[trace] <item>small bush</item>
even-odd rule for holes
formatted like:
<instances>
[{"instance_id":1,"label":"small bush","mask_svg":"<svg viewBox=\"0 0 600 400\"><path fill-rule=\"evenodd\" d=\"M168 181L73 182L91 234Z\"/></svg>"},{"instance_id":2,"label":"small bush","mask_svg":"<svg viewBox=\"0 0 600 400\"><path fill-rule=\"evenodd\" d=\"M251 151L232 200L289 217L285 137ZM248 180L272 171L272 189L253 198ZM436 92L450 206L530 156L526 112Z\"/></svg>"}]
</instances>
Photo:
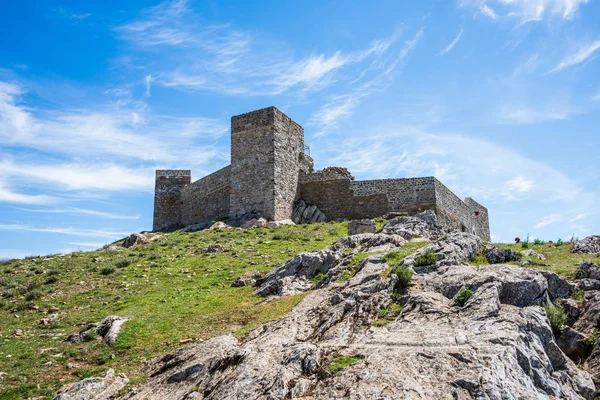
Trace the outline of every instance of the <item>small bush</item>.
<instances>
[{"instance_id":1,"label":"small bush","mask_svg":"<svg viewBox=\"0 0 600 400\"><path fill-rule=\"evenodd\" d=\"M115 262L115 267L118 268L124 268L130 265L133 261L132 259L128 258L124 258Z\"/></svg>"},{"instance_id":2,"label":"small bush","mask_svg":"<svg viewBox=\"0 0 600 400\"><path fill-rule=\"evenodd\" d=\"M7 288L2 290L2 297L5 298L11 298L17 295L17 289L15 288Z\"/></svg>"},{"instance_id":3,"label":"small bush","mask_svg":"<svg viewBox=\"0 0 600 400\"><path fill-rule=\"evenodd\" d=\"M402 310L402 306L397 303L392 303L386 307L381 309L378 314L378 319L372 321L371 325L377 327L382 327L387 325L395 320L400 314Z\"/></svg>"},{"instance_id":4,"label":"small bush","mask_svg":"<svg viewBox=\"0 0 600 400\"><path fill-rule=\"evenodd\" d=\"M576 303L580 304L583 302L585 294L585 291L581 289L578 289L574 291L571 296L574 300Z\"/></svg>"},{"instance_id":5,"label":"small bush","mask_svg":"<svg viewBox=\"0 0 600 400\"><path fill-rule=\"evenodd\" d=\"M88 330L87 330L83 336L83 341L87 342L95 340L98 335L97 334L95 329L93 328Z\"/></svg>"},{"instance_id":6,"label":"small bush","mask_svg":"<svg viewBox=\"0 0 600 400\"><path fill-rule=\"evenodd\" d=\"M57 275L48 275L45 280L46 285L47 284L51 284L56 283L59 279Z\"/></svg>"},{"instance_id":7,"label":"small bush","mask_svg":"<svg viewBox=\"0 0 600 400\"><path fill-rule=\"evenodd\" d=\"M591 354L594 347L598 339L598 330L599 329L595 328L592 333L589 337L580 342L580 352L581 356L583 359L587 359Z\"/></svg>"},{"instance_id":8,"label":"small bush","mask_svg":"<svg viewBox=\"0 0 600 400\"><path fill-rule=\"evenodd\" d=\"M564 241L560 238L556 241L555 245L558 246L562 246L564 243Z\"/></svg>"},{"instance_id":9,"label":"small bush","mask_svg":"<svg viewBox=\"0 0 600 400\"><path fill-rule=\"evenodd\" d=\"M423 266L432 265L436 263L438 259L437 253L433 250L429 249L415 259L415 262L417 266Z\"/></svg>"},{"instance_id":10,"label":"small bush","mask_svg":"<svg viewBox=\"0 0 600 400\"><path fill-rule=\"evenodd\" d=\"M30 291L29 290L26 294L25 292L25 300L28 301L32 301L40 298L41 296L41 291L38 289L34 289Z\"/></svg>"},{"instance_id":11,"label":"small bush","mask_svg":"<svg viewBox=\"0 0 600 400\"><path fill-rule=\"evenodd\" d=\"M412 269L406 266L399 266L396 270L396 275L398 279L396 286L396 291L404 290L408 288L412 279L413 275Z\"/></svg>"},{"instance_id":12,"label":"small bush","mask_svg":"<svg viewBox=\"0 0 600 400\"><path fill-rule=\"evenodd\" d=\"M545 244L545 241L540 239L535 238L537 239L534 240L534 244L537 245L541 245Z\"/></svg>"},{"instance_id":13,"label":"small bush","mask_svg":"<svg viewBox=\"0 0 600 400\"><path fill-rule=\"evenodd\" d=\"M100 274L104 275L108 275L114 273L115 271L115 267L112 265L108 265L103 267L100 269Z\"/></svg>"},{"instance_id":14,"label":"small bush","mask_svg":"<svg viewBox=\"0 0 600 400\"><path fill-rule=\"evenodd\" d=\"M455 297L454 300L454 305L456 305L462 308L473 295L475 293L471 290L467 288L462 288Z\"/></svg>"},{"instance_id":15,"label":"small bush","mask_svg":"<svg viewBox=\"0 0 600 400\"><path fill-rule=\"evenodd\" d=\"M547 302L544 306L545 311L550 323L552 328L556 331L560 330L567 320L568 316L562 305L556 305L551 302Z\"/></svg>"}]
</instances>

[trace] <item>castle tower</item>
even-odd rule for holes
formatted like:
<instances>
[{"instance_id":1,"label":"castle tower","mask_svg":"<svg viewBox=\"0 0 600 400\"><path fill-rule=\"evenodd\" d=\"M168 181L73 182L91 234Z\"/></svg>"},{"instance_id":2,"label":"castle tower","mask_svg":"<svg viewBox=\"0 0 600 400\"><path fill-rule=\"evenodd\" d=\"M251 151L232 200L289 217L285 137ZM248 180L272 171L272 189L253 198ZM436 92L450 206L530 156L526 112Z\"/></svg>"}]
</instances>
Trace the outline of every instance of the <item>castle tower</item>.
<instances>
[{"instance_id":1,"label":"castle tower","mask_svg":"<svg viewBox=\"0 0 600 400\"><path fill-rule=\"evenodd\" d=\"M291 219L293 204L296 196L301 157L304 152L304 129L276 108L270 107L232 117L231 124L231 183L230 216L235 217L251 214L259 215L270 220Z\"/></svg>"},{"instance_id":2,"label":"castle tower","mask_svg":"<svg viewBox=\"0 0 600 400\"><path fill-rule=\"evenodd\" d=\"M153 229L155 231L167 230L180 227L181 222L181 208L182 206L181 193L182 188L191 183L191 170L156 170L155 191Z\"/></svg>"}]
</instances>

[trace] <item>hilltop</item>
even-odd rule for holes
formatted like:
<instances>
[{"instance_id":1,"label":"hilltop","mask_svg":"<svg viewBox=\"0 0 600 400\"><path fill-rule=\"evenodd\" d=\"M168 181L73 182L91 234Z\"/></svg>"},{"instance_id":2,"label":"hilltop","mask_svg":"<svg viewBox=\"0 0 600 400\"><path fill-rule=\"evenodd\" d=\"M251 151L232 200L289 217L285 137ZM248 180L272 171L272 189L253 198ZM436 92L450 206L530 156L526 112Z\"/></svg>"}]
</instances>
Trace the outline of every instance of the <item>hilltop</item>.
<instances>
[{"instance_id":1,"label":"hilltop","mask_svg":"<svg viewBox=\"0 0 600 400\"><path fill-rule=\"evenodd\" d=\"M481 345L490 356L500 351L538 357L566 375L562 381L532 363L529 371L520 371L506 382L548 395L556 390L590 399L595 389L591 379L570 360L552 351L554 333L542 306L546 297L563 310L572 302L584 316L587 302L597 288L586 291L563 280L573 280L583 261L597 261L596 255L571 253L573 243L535 243L497 246L509 257L499 265L489 265L480 239L467 233L446 233L418 219L403 217L387 223L381 233L347 237L347 223L330 223L241 230L227 229L153 234L150 241L126 249L120 241L99 250L2 262L0 281L0 399L51 398L63 384L103 374L111 368L128 376L129 382L119 393L141 398L150 393L172 393L174 398L209 398L234 397L250 389L238 382L241 377L277 381L278 389L260 386L263 393L289 393L285 396L359 396L369 392L369 382L343 395L336 387L354 387L359 376L376 371L374 379L387 385L382 398L398 392L394 380L413 379L418 364L426 370L414 390L432 394L433 378L446 385L446 373L467 374L476 364L485 371L487 359L473 349ZM66 337L112 314L128 318L114 344L108 345L95 335L86 335L81 343L65 342ZM496 328L493 339L473 336L469 353L459 345L451 351L438 343L446 335L471 337L473 323ZM475 396L483 387L474 387L472 379L453 383L460 396ZM271 353L284 340L297 361ZM261 356L274 360L263 368L262 378L251 374ZM189 373L192 365L213 365L203 377ZM258 278L257 286L233 284L242 276ZM595 348L594 330L584 337L589 348ZM385 360L387 352L404 361L389 365ZM448 356L465 363L465 368L449 363ZM497 377L486 383L491 386L504 384ZM410 268L412 280L401 277ZM376 375L383 369L391 368L385 376ZM515 340L517 333L531 341ZM193 392L205 397L184 397ZM565 330L556 326L554 336ZM533 249L528 256L517 253ZM403 343L398 353L394 344Z\"/></svg>"}]
</instances>

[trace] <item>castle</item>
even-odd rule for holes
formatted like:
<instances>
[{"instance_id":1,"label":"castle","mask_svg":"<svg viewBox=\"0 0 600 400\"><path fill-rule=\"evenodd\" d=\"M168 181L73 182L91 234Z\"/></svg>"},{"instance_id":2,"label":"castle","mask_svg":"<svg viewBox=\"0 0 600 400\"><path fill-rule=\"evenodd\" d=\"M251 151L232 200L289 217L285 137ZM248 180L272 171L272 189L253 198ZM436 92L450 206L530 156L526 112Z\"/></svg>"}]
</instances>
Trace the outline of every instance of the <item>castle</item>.
<instances>
[{"instance_id":1,"label":"castle","mask_svg":"<svg viewBox=\"0 0 600 400\"><path fill-rule=\"evenodd\" d=\"M156 170L153 230L157 231L173 229L202 222L225 218L238 218L246 216L261 216L268 220L278 221L292 218L295 204L300 200L316 206L328 220L373 218L391 213L415 213L434 209L439 223L448 228L471 232L486 240L490 240L488 210L470 198L462 200L434 177L389 179L358 181L344 168L332 167L314 171L312 158L305 151L303 128L275 107L270 107L231 117L231 164L192 183L191 170Z\"/></svg>"}]
</instances>

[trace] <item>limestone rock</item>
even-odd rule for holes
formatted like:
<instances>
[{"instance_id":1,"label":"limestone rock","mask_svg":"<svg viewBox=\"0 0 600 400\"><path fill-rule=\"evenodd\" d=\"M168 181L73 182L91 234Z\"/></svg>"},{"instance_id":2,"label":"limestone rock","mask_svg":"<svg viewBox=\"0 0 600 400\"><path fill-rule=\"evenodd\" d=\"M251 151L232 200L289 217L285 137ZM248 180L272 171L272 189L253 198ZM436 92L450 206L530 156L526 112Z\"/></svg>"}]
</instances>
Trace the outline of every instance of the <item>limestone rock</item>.
<instances>
[{"instance_id":1,"label":"limestone rock","mask_svg":"<svg viewBox=\"0 0 600 400\"><path fill-rule=\"evenodd\" d=\"M106 317L100 322L96 328L97 334L102 337L105 342L109 345L112 345L116 340L122 328L122 325L129 319L127 318L112 315Z\"/></svg>"},{"instance_id":2,"label":"limestone rock","mask_svg":"<svg viewBox=\"0 0 600 400\"><path fill-rule=\"evenodd\" d=\"M222 245L217 243L218 244L213 244L209 245L202 250L202 254L208 254L225 251L225 249Z\"/></svg>"},{"instance_id":3,"label":"limestone rock","mask_svg":"<svg viewBox=\"0 0 600 400\"><path fill-rule=\"evenodd\" d=\"M573 253L586 254L596 254L600 253L600 236L594 235L596 236L590 236L576 242L571 252Z\"/></svg>"},{"instance_id":4,"label":"limestone rock","mask_svg":"<svg viewBox=\"0 0 600 400\"><path fill-rule=\"evenodd\" d=\"M375 221L371 219L362 219L360 220L353 220L348 223L348 236L359 234L368 233L376 233L376 228Z\"/></svg>"},{"instance_id":5,"label":"limestone rock","mask_svg":"<svg viewBox=\"0 0 600 400\"><path fill-rule=\"evenodd\" d=\"M254 286L263 276L263 274L259 272L255 271L250 271L245 273L237 279L230 285L233 287L242 287L247 285Z\"/></svg>"},{"instance_id":6,"label":"limestone rock","mask_svg":"<svg viewBox=\"0 0 600 400\"><path fill-rule=\"evenodd\" d=\"M221 229L231 229L231 227L225 223L221 221L217 221L219 222L216 222L209 227L210 230Z\"/></svg>"},{"instance_id":7,"label":"limestone rock","mask_svg":"<svg viewBox=\"0 0 600 400\"><path fill-rule=\"evenodd\" d=\"M591 334L595 328L600 326L600 291L594 291L586 293L581 311L581 314L579 318L573 326L573 328L585 334Z\"/></svg>"},{"instance_id":8,"label":"limestone rock","mask_svg":"<svg viewBox=\"0 0 600 400\"><path fill-rule=\"evenodd\" d=\"M407 240L410 240L416 238L432 238L441 232L436 226L436 220L435 213L431 212L424 212L411 217L407 216L396 217L385 224L380 233L389 234L393 234L401 236Z\"/></svg>"},{"instance_id":9,"label":"limestone rock","mask_svg":"<svg viewBox=\"0 0 600 400\"><path fill-rule=\"evenodd\" d=\"M579 332L567 326L562 329L559 337L557 340L557 344L566 355L572 358L576 359L579 353L581 347L581 343L585 338L585 336Z\"/></svg>"},{"instance_id":10,"label":"limestone rock","mask_svg":"<svg viewBox=\"0 0 600 400\"><path fill-rule=\"evenodd\" d=\"M523 251L520 253L524 256L529 257L534 257L542 261L545 261L547 257L542 254L538 253L532 249L528 249L528 250Z\"/></svg>"},{"instance_id":11,"label":"limestone rock","mask_svg":"<svg viewBox=\"0 0 600 400\"><path fill-rule=\"evenodd\" d=\"M478 253L481 246L481 240L478 236L467 233L459 232L453 232L440 239L435 241L420 249L412 255L408 256L402 261L402 265L411 267L415 270L419 268L418 261L419 257L430 251L437 253L437 261L434 267L438 267L446 265L459 265L473 259Z\"/></svg>"},{"instance_id":12,"label":"limestone rock","mask_svg":"<svg viewBox=\"0 0 600 400\"><path fill-rule=\"evenodd\" d=\"M113 398L129 381L124 374L115 375L113 369L109 369L103 377L99 378L88 378L73 384L68 385L62 388L54 400L108 400Z\"/></svg>"},{"instance_id":13,"label":"limestone rock","mask_svg":"<svg viewBox=\"0 0 600 400\"><path fill-rule=\"evenodd\" d=\"M267 225L267 220L261 217L261 218L256 219L252 219L247 221L241 225L241 228L246 229L261 228L265 228Z\"/></svg>"},{"instance_id":14,"label":"limestone rock","mask_svg":"<svg viewBox=\"0 0 600 400\"><path fill-rule=\"evenodd\" d=\"M294 205L292 216L292 219L295 224L304 224L321 222L325 222L327 219L325 215L319 210L317 206L308 203L302 200Z\"/></svg>"},{"instance_id":15,"label":"limestone rock","mask_svg":"<svg viewBox=\"0 0 600 400\"><path fill-rule=\"evenodd\" d=\"M485 253L487 261L491 264L499 264L513 261L517 260L516 252L512 249L500 248L492 246L486 248Z\"/></svg>"},{"instance_id":16,"label":"limestone rock","mask_svg":"<svg viewBox=\"0 0 600 400\"><path fill-rule=\"evenodd\" d=\"M289 225L295 225L294 221L293 221L290 219L283 219L285 220L274 221L270 221L267 223L267 227L270 228L276 228L280 226Z\"/></svg>"},{"instance_id":17,"label":"limestone rock","mask_svg":"<svg viewBox=\"0 0 600 400\"><path fill-rule=\"evenodd\" d=\"M128 248L129 248L136 245L142 244L147 242L147 239L145 235L134 233L129 236L125 239L123 243L123 247Z\"/></svg>"},{"instance_id":18,"label":"limestone rock","mask_svg":"<svg viewBox=\"0 0 600 400\"><path fill-rule=\"evenodd\" d=\"M587 279L600 280L600 268L596 264L589 262L582 262L578 267L574 275L575 279Z\"/></svg>"}]
</instances>

